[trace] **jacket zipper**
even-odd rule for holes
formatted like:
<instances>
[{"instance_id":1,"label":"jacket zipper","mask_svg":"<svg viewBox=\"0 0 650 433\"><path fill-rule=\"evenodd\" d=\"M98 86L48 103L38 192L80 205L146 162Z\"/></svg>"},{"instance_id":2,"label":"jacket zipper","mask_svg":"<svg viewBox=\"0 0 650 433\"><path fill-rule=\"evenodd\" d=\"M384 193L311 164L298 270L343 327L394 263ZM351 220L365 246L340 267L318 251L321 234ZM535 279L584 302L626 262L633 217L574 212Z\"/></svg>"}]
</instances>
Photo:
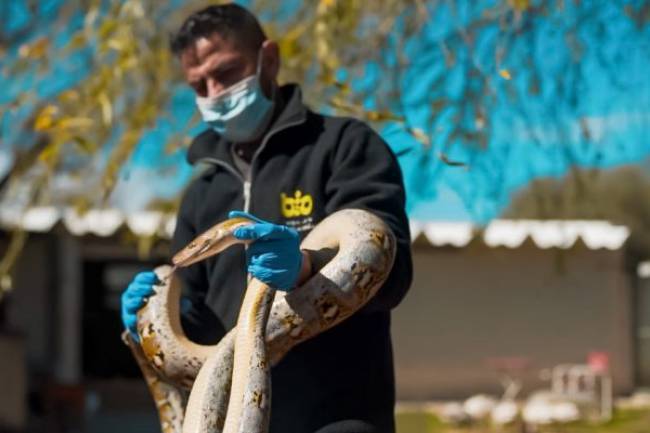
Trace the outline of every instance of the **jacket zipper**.
<instances>
[{"instance_id":1,"label":"jacket zipper","mask_svg":"<svg viewBox=\"0 0 650 433\"><path fill-rule=\"evenodd\" d=\"M250 210L250 203L251 181L249 180L245 180L243 185L244 207L244 212L248 213ZM251 166L251 179L252 177L252 164Z\"/></svg>"},{"instance_id":2,"label":"jacket zipper","mask_svg":"<svg viewBox=\"0 0 650 433\"><path fill-rule=\"evenodd\" d=\"M208 157L201 158L196 162L205 162L214 164L222 167L226 169L242 182L243 188L244 212L250 212L251 195L251 191L254 169L254 164L259 153L263 150L271 136L287 128L298 125L304 122L304 118L300 120L288 123L272 131L265 136L260 146L253 155L250 166L250 178L246 179L232 166L216 158Z\"/></svg>"}]
</instances>

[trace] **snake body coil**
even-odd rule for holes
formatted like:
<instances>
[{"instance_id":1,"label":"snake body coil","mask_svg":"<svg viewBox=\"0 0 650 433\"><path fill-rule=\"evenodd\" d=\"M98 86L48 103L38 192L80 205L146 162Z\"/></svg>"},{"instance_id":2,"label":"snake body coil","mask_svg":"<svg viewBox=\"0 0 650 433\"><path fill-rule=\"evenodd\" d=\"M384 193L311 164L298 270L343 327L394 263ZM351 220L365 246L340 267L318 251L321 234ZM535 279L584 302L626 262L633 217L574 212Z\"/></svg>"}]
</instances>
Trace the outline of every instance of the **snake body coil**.
<instances>
[{"instance_id":1,"label":"snake body coil","mask_svg":"<svg viewBox=\"0 0 650 433\"><path fill-rule=\"evenodd\" d=\"M301 248L314 251L336 251L334 257L303 285L288 293L275 291L253 278L249 283L236 326L216 345L199 345L189 340L182 331L179 315L180 285L169 266L157 268L156 272L162 282L138 314L138 331L141 343L137 344L125 333L124 338L138 361L157 406L163 433L267 433L270 414L270 369L294 346L338 324L363 306L376 292L383 283L392 267L395 253L395 237L384 222L365 210L346 209L332 214L316 226L302 242ZM215 254L239 241L232 234L235 228L253 222L239 218L218 224L198 237L172 259L175 266L186 266Z\"/></svg>"}]
</instances>

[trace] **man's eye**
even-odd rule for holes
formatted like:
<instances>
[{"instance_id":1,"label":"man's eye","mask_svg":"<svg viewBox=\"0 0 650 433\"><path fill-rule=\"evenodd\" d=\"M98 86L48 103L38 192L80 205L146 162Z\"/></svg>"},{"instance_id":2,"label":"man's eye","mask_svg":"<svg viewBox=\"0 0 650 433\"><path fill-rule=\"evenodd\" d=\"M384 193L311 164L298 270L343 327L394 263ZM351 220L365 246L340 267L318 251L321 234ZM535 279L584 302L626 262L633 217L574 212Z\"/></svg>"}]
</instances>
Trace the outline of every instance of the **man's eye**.
<instances>
[{"instance_id":1,"label":"man's eye","mask_svg":"<svg viewBox=\"0 0 650 433\"><path fill-rule=\"evenodd\" d=\"M222 87L226 88L236 83L241 79L240 74L238 68L230 68L225 70L220 71L214 75L214 79L220 83Z\"/></svg>"}]
</instances>

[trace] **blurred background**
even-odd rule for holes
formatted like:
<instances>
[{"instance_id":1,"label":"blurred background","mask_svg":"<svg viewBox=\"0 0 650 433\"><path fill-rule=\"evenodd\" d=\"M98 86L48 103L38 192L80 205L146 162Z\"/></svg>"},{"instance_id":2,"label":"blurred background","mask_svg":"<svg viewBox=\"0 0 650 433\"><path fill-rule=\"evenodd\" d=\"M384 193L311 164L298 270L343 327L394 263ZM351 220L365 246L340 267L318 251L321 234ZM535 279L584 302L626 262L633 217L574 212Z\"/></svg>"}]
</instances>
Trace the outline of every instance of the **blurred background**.
<instances>
[{"instance_id":1,"label":"blurred background","mask_svg":"<svg viewBox=\"0 0 650 433\"><path fill-rule=\"evenodd\" d=\"M650 432L650 67L650 0L283 0L238 1L257 12L269 36L279 41L283 61L281 82L299 82L310 106L322 112L364 118L387 140L403 168L412 231L415 277L410 293L393 315L399 432ZM190 90L181 81L179 68L168 50L168 37L190 12L213 2L186 0L0 0L0 432L159 432L154 405L130 353L120 339L119 296L135 273L166 261L180 195L195 173L184 157L191 137L203 129Z\"/></svg>"}]
</instances>

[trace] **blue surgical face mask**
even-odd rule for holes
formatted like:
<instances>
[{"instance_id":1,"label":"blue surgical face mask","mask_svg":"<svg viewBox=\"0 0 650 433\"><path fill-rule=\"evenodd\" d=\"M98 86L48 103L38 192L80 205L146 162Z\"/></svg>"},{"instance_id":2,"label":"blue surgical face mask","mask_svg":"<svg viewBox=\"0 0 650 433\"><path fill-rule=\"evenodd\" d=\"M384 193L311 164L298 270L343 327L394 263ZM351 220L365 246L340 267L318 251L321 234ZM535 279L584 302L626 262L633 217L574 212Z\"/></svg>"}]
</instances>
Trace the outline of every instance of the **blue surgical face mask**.
<instances>
[{"instance_id":1,"label":"blue surgical face mask","mask_svg":"<svg viewBox=\"0 0 650 433\"><path fill-rule=\"evenodd\" d=\"M268 99L263 93L260 82L261 62L261 49L258 55L257 69L256 73L227 88L214 97L197 97L196 102L205 123L212 127L215 131L226 139L233 142L248 142L256 140L264 133L272 117L274 103L273 99Z\"/></svg>"}]
</instances>

